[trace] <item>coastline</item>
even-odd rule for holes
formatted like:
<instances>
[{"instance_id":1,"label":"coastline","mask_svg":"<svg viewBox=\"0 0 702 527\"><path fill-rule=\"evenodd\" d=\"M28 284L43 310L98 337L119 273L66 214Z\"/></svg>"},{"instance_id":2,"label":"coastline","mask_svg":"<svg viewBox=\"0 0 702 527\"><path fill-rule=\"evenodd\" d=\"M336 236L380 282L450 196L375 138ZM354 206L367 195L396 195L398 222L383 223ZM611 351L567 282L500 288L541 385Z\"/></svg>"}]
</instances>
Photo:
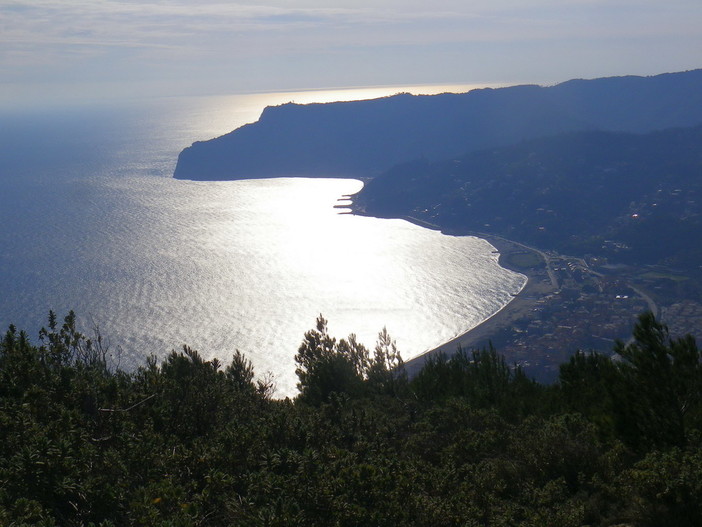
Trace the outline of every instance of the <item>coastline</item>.
<instances>
[{"instance_id":1,"label":"coastline","mask_svg":"<svg viewBox=\"0 0 702 527\"><path fill-rule=\"evenodd\" d=\"M520 291L514 294L513 299L482 322L449 340L406 361L405 366L407 374L411 377L417 374L423 367L427 359L438 354L453 355L460 347L465 350L480 349L488 346L498 333L513 326L516 321L530 317L537 305L547 297L557 292L559 288L557 281L549 265L549 257L541 251L516 241L507 239L497 235L473 231L450 231L430 222L411 216L398 217L423 228L440 231L445 234L456 236L473 236L485 240L499 253L498 264L502 267L526 276L526 282ZM355 206L353 202L349 208L351 214L376 217ZM343 197L353 199L354 195Z\"/></svg>"},{"instance_id":2,"label":"coastline","mask_svg":"<svg viewBox=\"0 0 702 527\"><path fill-rule=\"evenodd\" d=\"M526 283L510 302L481 323L448 341L405 362L406 371L410 377L419 372L428 358L440 353L451 355L461 348L467 350L485 348L495 335L502 330L511 327L514 322L529 316L539 301L557 290L557 286L549 272L546 256L539 251L514 241L490 234L469 232L464 234L478 237L487 241L499 252L498 262L500 266L526 276ZM539 265L517 265L518 257L522 255L530 255L530 259L538 258ZM408 220L428 228L438 228L415 218L405 218Z\"/></svg>"}]
</instances>

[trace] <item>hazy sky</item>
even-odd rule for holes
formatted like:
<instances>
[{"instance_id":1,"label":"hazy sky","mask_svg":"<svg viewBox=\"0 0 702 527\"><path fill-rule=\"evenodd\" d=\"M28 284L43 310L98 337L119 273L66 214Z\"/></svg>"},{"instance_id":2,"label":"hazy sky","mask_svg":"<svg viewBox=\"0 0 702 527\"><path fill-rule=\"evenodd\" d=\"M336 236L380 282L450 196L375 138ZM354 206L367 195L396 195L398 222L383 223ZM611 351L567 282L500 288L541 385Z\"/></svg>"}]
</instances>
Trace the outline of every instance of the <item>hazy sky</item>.
<instances>
[{"instance_id":1,"label":"hazy sky","mask_svg":"<svg viewBox=\"0 0 702 527\"><path fill-rule=\"evenodd\" d=\"M210 94L354 86L465 83L553 83L571 78L629 74L654 74L702 67L702 0L271 0L246 4L216 0L0 0L0 97L5 104L14 99L151 95Z\"/></svg>"}]
</instances>

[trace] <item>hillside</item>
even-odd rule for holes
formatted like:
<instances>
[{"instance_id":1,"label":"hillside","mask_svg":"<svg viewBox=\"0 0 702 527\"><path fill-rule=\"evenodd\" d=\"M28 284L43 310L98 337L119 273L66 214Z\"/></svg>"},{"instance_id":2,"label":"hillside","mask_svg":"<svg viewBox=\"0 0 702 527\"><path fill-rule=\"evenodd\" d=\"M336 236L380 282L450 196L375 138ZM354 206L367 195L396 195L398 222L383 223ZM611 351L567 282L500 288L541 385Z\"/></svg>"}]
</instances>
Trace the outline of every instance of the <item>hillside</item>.
<instances>
[{"instance_id":1,"label":"hillside","mask_svg":"<svg viewBox=\"0 0 702 527\"><path fill-rule=\"evenodd\" d=\"M702 239L702 126L639 135L608 132L579 132L521 142L517 145L474 152L452 160L439 162L417 161L399 165L370 181L354 199L357 211L376 216L416 217L453 232L477 231L494 233L539 246L576 254L591 253L615 257L616 261L641 264L665 264L699 269L702 251L697 241Z\"/></svg>"},{"instance_id":2,"label":"hillside","mask_svg":"<svg viewBox=\"0 0 702 527\"><path fill-rule=\"evenodd\" d=\"M289 104L266 108L258 122L244 126L219 138L196 143L181 152L174 176L181 179L218 180L284 176L329 177L372 177L399 163L421 158L434 162L480 149L509 145L526 139L579 130L604 130L642 133L673 127L693 126L702 123L702 69L687 72L645 77L619 77L590 80L573 80L552 87L526 86L476 90L463 94L446 94L431 96L398 95L374 100L305 105Z\"/></svg>"}]
</instances>

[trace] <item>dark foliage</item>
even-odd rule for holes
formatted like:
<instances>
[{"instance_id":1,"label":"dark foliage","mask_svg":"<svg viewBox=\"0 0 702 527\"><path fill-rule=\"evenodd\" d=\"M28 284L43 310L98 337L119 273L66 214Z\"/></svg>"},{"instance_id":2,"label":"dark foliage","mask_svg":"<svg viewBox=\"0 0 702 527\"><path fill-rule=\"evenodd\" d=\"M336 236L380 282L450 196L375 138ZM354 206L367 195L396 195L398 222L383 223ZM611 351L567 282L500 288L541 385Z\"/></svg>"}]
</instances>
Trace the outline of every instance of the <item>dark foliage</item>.
<instances>
[{"instance_id":1,"label":"dark foliage","mask_svg":"<svg viewBox=\"0 0 702 527\"><path fill-rule=\"evenodd\" d=\"M561 370L560 382L552 386L539 385L505 362L493 348L434 358L412 380L403 375L403 364L391 338L383 331L372 354L352 337L338 341L329 335L323 317L305 337L297 355L300 395L294 400L273 400L269 383L256 380L251 363L237 351L228 365L206 360L188 346L159 363L153 358L131 374L110 368L99 332L92 340L77 331L72 313L59 325L53 313L38 346L11 326L0 343L0 525L184 525L489 525L578 526L585 525L690 526L702 524L699 496L702 492L700 354L692 338L671 339L664 326L647 313L640 318L631 343L617 345L618 360L595 354L577 353Z\"/></svg>"}]
</instances>

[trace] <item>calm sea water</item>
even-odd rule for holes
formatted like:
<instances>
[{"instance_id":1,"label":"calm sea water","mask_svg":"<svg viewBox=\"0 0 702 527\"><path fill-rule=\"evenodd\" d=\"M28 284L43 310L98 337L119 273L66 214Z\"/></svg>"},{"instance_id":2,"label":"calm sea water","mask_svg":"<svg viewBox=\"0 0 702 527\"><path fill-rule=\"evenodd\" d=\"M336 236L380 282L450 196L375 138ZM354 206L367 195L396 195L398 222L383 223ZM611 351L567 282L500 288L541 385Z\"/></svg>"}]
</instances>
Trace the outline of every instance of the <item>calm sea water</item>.
<instances>
[{"instance_id":1,"label":"calm sea water","mask_svg":"<svg viewBox=\"0 0 702 527\"><path fill-rule=\"evenodd\" d=\"M214 137L255 119L267 103L334 99L334 94L315 92L307 94L280 94L139 101L127 105L3 111L0 132L0 328L13 323L35 335L51 308L60 315L75 309L84 330L95 321L114 349L121 348L121 367L132 367L152 353L160 357L186 343L208 358L217 357L227 363L236 348L251 358L258 374L272 373L281 396L295 393L294 355L305 331L311 328L320 312L329 320L331 333L340 338L353 332L371 348L377 334L385 325L406 358L418 355L479 323L506 304L524 282L524 277L498 267L493 247L479 238L446 236L402 221L355 217L334 207L342 196L357 191L362 183L352 180L318 179L282 179L217 182L178 181L171 178L178 152L193 141Z\"/></svg>"}]
</instances>

